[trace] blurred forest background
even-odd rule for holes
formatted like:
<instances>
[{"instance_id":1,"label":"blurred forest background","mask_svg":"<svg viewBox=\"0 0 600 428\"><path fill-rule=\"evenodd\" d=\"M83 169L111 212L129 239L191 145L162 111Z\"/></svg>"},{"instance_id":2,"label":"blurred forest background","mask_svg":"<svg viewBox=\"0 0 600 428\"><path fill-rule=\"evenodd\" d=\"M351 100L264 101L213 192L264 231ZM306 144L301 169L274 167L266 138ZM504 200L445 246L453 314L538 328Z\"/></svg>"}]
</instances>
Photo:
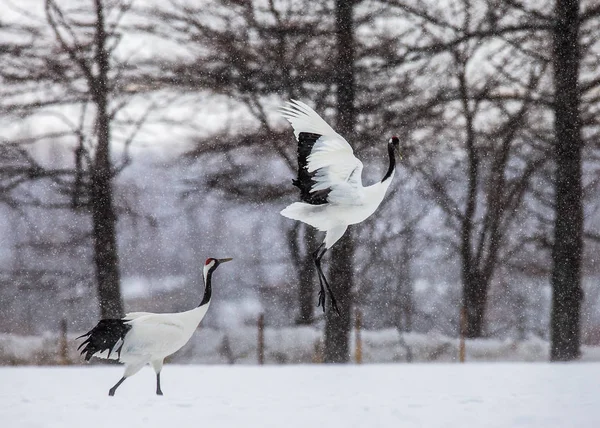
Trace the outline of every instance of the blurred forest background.
<instances>
[{"instance_id":1,"label":"blurred forest background","mask_svg":"<svg viewBox=\"0 0 600 428\"><path fill-rule=\"evenodd\" d=\"M600 5L597 1L489 0L167 0L0 0L0 333L38 335L57 330L64 319L70 332L85 332L101 317L115 317L134 310L165 312L187 310L200 301L203 263L207 257L234 257L215 277L214 301L203 326L233 329L254 323L261 312L268 327L311 325L325 330L325 360L346 362L353 315L359 308L365 328L457 336L462 332L467 338L539 338L551 342L551 360L577 359L581 344L600 345ZM341 317L316 309L317 284L310 255L322 238L308 227L280 216L279 211L299 196L291 181L296 172L296 145L291 128L276 111L289 98L307 102L351 143L364 165L365 184L381 179L387 166L386 141L393 135L400 136L402 160L385 202L369 220L355 227L326 260L334 288L347 297Z\"/></svg>"}]
</instances>

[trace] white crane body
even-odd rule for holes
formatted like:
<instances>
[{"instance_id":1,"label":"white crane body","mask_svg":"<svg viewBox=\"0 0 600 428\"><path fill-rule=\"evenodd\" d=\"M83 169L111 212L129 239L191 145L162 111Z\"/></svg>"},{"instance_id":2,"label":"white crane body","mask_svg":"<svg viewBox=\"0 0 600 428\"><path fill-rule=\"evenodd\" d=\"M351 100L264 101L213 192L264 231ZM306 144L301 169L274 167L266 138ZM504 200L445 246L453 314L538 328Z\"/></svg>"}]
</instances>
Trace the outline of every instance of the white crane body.
<instances>
[{"instance_id":1,"label":"white crane body","mask_svg":"<svg viewBox=\"0 0 600 428\"><path fill-rule=\"evenodd\" d=\"M288 218L304 222L316 228L321 231L327 231L333 228L361 223L373 214L383 200L391 180L387 180L385 184L379 183L363 188L363 195L358 195L356 199L350 203L344 204L332 202L326 204L314 205L302 202L296 202L291 204L281 211L282 215ZM330 248L333 244L326 246Z\"/></svg>"},{"instance_id":2,"label":"white crane body","mask_svg":"<svg viewBox=\"0 0 600 428\"><path fill-rule=\"evenodd\" d=\"M292 203L281 211L282 216L306 223L326 233L324 241L314 254L321 287L318 304L324 306L324 284L327 286L333 307L337 310L335 299L321 268L320 261L326 251L330 248L344 235L348 226L362 222L372 215L381 203L395 174L395 157L398 149L399 141L397 137L392 137L387 145L390 162L389 169L381 181L366 187L362 183L363 163L354 156L352 148L345 139L333 130L314 110L304 103L293 100L281 109L283 115L292 125L298 144L298 178L292 183L300 189L302 202Z\"/></svg>"},{"instance_id":3,"label":"white crane body","mask_svg":"<svg viewBox=\"0 0 600 428\"><path fill-rule=\"evenodd\" d=\"M125 323L132 326L131 332L124 339L120 352L120 361L124 363L135 363L145 359L145 364L150 362L150 359L163 359L177 351L187 343L192 336L200 322L204 318L210 304L206 304L188 311L177 313L127 313L123 319ZM103 358L103 354L97 354L93 356ZM115 359L114 353L109 357Z\"/></svg>"},{"instance_id":4,"label":"white crane body","mask_svg":"<svg viewBox=\"0 0 600 428\"><path fill-rule=\"evenodd\" d=\"M107 349L93 354L95 358L114 359L124 363L138 362L142 360L146 363L150 363L150 356L163 359L178 350L188 342L200 322L207 312L209 303L191 310L179 313L152 313L140 312L128 313L122 319L124 324L133 327L123 340L117 342L111 350Z\"/></svg>"},{"instance_id":5,"label":"white crane body","mask_svg":"<svg viewBox=\"0 0 600 428\"><path fill-rule=\"evenodd\" d=\"M85 355L85 361L93 357L117 360L125 365L124 375L118 383L109 391L109 395L113 395L120 384L127 378L135 374L146 364L152 364L157 376L157 394L162 395L160 384L160 373L165 358L179 350L187 343L206 314L210 304L212 293L211 282L212 274L218 265L232 259L217 259L209 258L204 267L204 274L205 290L203 298L199 306L187 311L176 313L161 313L135 312L129 313L120 319L102 319L91 331L79 337L88 337L77 349L83 348L81 353Z\"/></svg>"}]
</instances>

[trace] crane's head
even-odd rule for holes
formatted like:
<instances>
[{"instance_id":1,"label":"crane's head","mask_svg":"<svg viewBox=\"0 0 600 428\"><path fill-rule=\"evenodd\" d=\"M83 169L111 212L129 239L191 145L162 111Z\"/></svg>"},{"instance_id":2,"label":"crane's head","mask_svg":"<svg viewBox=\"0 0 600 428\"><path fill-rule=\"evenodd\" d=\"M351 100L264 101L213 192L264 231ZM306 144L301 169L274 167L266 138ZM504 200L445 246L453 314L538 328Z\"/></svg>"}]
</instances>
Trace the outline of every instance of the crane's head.
<instances>
[{"instance_id":1,"label":"crane's head","mask_svg":"<svg viewBox=\"0 0 600 428\"><path fill-rule=\"evenodd\" d=\"M400 153L399 143L399 139L397 136L393 136L389 139L388 144L388 145L392 148L395 155L401 158Z\"/></svg>"},{"instance_id":2,"label":"crane's head","mask_svg":"<svg viewBox=\"0 0 600 428\"><path fill-rule=\"evenodd\" d=\"M232 260L232 258L224 258L220 259L212 258L208 258L205 263L204 268L204 272L213 271L221 264Z\"/></svg>"}]
</instances>

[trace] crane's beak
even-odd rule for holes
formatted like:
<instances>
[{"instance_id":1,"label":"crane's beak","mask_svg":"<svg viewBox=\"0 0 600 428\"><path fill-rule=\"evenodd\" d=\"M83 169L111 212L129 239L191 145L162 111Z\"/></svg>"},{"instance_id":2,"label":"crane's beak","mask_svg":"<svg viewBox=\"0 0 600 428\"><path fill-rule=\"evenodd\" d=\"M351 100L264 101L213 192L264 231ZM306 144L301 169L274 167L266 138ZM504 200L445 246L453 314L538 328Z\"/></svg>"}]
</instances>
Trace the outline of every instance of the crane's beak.
<instances>
[{"instance_id":1,"label":"crane's beak","mask_svg":"<svg viewBox=\"0 0 600 428\"><path fill-rule=\"evenodd\" d=\"M228 262L234 259L230 258L224 258L222 259L218 259L219 263L223 263Z\"/></svg>"},{"instance_id":2,"label":"crane's beak","mask_svg":"<svg viewBox=\"0 0 600 428\"><path fill-rule=\"evenodd\" d=\"M403 159L403 155L400 147L398 146L396 146L395 150L395 154L398 160L402 161Z\"/></svg>"},{"instance_id":3,"label":"crane's beak","mask_svg":"<svg viewBox=\"0 0 600 428\"><path fill-rule=\"evenodd\" d=\"M401 152L399 147L395 147L394 152L394 157L399 160L401 161L403 160L403 156Z\"/></svg>"}]
</instances>

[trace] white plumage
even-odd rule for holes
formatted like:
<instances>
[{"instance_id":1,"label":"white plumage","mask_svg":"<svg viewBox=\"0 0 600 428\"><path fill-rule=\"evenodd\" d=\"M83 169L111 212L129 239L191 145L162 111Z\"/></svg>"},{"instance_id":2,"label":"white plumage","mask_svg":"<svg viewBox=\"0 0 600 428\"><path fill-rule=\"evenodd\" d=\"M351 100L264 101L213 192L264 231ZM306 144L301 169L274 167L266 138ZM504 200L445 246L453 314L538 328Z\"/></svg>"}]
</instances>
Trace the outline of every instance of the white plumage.
<instances>
[{"instance_id":1,"label":"white plumage","mask_svg":"<svg viewBox=\"0 0 600 428\"><path fill-rule=\"evenodd\" d=\"M293 100L281 109L283 115L292 125L298 144L298 178L292 183L300 189L302 202L294 202L280 212L283 216L306 223L326 233L325 240L314 253L320 284L319 305L324 305L324 283L327 287L333 308L337 310L336 302L328 282L321 269L320 261L326 251L334 245L344 234L349 225L362 222L373 214L382 201L395 173L395 158L399 144L398 137L392 137L388 142L389 168L382 181L363 188L362 179L363 163L354 156L352 148L346 140L332 129L315 111L303 102Z\"/></svg>"},{"instance_id":2,"label":"white plumage","mask_svg":"<svg viewBox=\"0 0 600 428\"><path fill-rule=\"evenodd\" d=\"M77 349L83 348L81 352L88 361L92 356L100 358L115 359L125 364L124 374L117 384L109 390L109 395L113 395L120 384L127 378L135 374L146 364L151 364L157 375L157 385L156 394L162 395L160 384L160 374L164 359L178 350L186 344L207 312L211 301L212 293L212 274L220 264L232 260L210 258L205 262L204 271L205 293L199 306L191 310L178 313L161 313L137 312L129 313L121 319L109 319L101 320L91 331L79 337L88 337Z\"/></svg>"}]
</instances>

